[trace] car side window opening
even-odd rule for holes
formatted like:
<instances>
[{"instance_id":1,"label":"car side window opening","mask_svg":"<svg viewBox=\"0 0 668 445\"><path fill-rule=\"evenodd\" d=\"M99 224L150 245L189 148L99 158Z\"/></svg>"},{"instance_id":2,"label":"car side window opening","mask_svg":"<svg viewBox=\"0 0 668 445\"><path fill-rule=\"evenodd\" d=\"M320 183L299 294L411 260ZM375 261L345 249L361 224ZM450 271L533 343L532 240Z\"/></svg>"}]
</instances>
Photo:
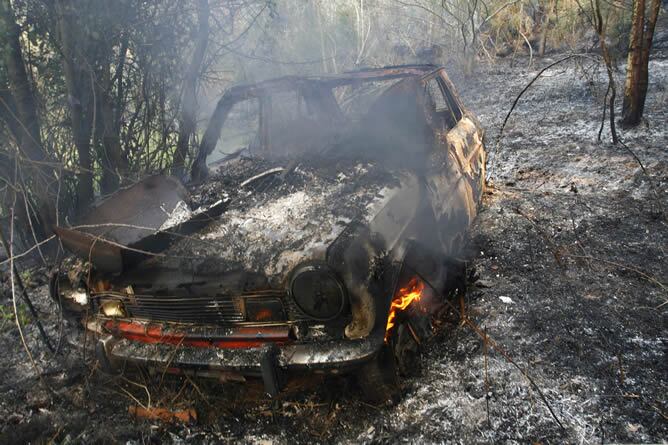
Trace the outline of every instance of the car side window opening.
<instances>
[{"instance_id":1,"label":"car side window opening","mask_svg":"<svg viewBox=\"0 0 668 445\"><path fill-rule=\"evenodd\" d=\"M448 79L446 82L447 77L444 78L445 75L442 71L438 77L439 83L444 94L447 99L453 113L457 122L463 117L463 112L459 101L456 97L454 93L453 87Z\"/></svg>"},{"instance_id":2,"label":"car side window opening","mask_svg":"<svg viewBox=\"0 0 668 445\"><path fill-rule=\"evenodd\" d=\"M418 79L409 77L357 82L336 87L311 85L276 91L268 91L259 97L246 97L231 105L223 120L217 144L207 159L207 164L211 167L225 160L230 155L242 151L251 156L278 158L298 156L305 153L318 153L334 149L339 154L350 153L378 159L398 159L405 163L408 156L427 152L431 146L426 139L430 125L425 118L419 92L422 84ZM453 127L459 117L453 109L437 78L431 78L428 84L427 104L433 105L434 122L439 130L446 131Z\"/></svg>"},{"instance_id":3,"label":"car side window opening","mask_svg":"<svg viewBox=\"0 0 668 445\"><path fill-rule=\"evenodd\" d=\"M402 81L404 79L384 79L350 83L334 87L333 92L335 98L343 114L348 121L359 124L362 120L368 116L371 108L383 95L383 94L393 86Z\"/></svg>"},{"instance_id":4,"label":"car side window opening","mask_svg":"<svg viewBox=\"0 0 668 445\"><path fill-rule=\"evenodd\" d=\"M387 163L406 166L422 165L423 156L428 150L428 145L425 139L427 124L422 107L418 100L421 84L416 78L404 78L383 91L375 98L358 124L357 138L354 144L359 145L358 152L370 157Z\"/></svg>"},{"instance_id":5,"label":"car side window opening","mask_svg":"<svg viewBox=\"0 0 668 445\"><path fill-rule=\"evenodd\" d=\"M251 152L258 151L260 144L260 101L256 98L251 98L237 102L232 106L225 119L215 148L206 160L209 165L245 148Z\"/></svg>"},{"instance_id":6,"label":"car side window opening","mask_svg":"<svg viewBox=\"0 0 668 445\"><path fill-rule=\"evenodd\" d=\"M278 92L271 95L271 121L272 125L279 129L287 126L291 123L303 119L307 114L306 105L302 97L294 90Z\"/></svg>"},{"instance_id":7,"label":"car side window opening","mask_svg":"<svg viewBox=\"0 0 668 445\"><path fill-rule=\"evenodd\" d=\"M327 119L318 108L314 97L305 97L298 91L292 90L271 94L270 99L271 106L266 116L268 155L275 156L289 156L311 151L316 151L321 147L329 132L332 119Z\"/></svg>"},{"instance_id":8,"label":"car side window opening","mask_svg":"<svg viewBox=\"0 0 668 445\"><path fill-rule=\"evenodd\" d=\"M434 123L437 128L442 131L447 131L455 127L461 117L461 113L453 98L446 94L447 88L443 84L438 77L433 77L428 79L425 85L426 93L430 100L434 118Z\"/></svg>"}]
</instances>

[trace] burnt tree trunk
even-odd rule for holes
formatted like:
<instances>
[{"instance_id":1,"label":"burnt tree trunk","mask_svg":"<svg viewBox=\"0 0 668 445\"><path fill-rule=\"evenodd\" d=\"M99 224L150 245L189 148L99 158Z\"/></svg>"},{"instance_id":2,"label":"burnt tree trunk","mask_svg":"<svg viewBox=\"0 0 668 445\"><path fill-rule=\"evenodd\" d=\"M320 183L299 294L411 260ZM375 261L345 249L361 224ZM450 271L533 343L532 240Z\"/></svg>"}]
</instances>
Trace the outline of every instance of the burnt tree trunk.
<instances>
[{"instance_id":1,"label":"burnt tree trunk","mask_svg":"<svg viewBox=\"0 0 668 445\"><path fill-rule=\"evenodd\" d=\"M197 82L208 43L209 25L209 7L208 0L199 0L197 4L198 28L194 51L190 64L185 75L183 87L182 104L177 145L172 164L172 174L178 177L184 176L190 140L195 130L196 124L196 92Z\"/></svg>"},{"instance_id":2,"label":"burnt tree trunk","mask_svg":"<svg viewBox=\"0 0 668 445\"><path fill-rule=\"evenodd\" d=\"M30 188L36 204L39 221L30 224L39 231L38 235L44 235L44 231L48 231L55 219L55 200L51 193L51 187L55 180L52 166L47 165L52 161L43 148L40 132L40 121L37 106L26 69L20 42L21 31L17 23L10 0L0 0L0 32L2 36L0 45L3 55L3 62L6 69L9 91L3 91L3 114L7 116L8 124L17 140L21 170L25 169L25 174L21 174L23 185ZM19 187L25 194L26 188ZM27 194L24 199L29 200Z\"/></svg>"},{"instance_id":3,"label":"burnt tree trunk","mask_svg":"<svg viewBox=\"0 0 668 445\"><path fill-rule=\"evenodd\" d=\"M608 78L608 86L610 91L609 106L609 122L613 144L617 144L619 140L616 130L615 117L615 110L616 90L613 69L613 62L607 46L604 22L601 11L600 0L596 0L593 4L594 9L592 21L598 36L603 59L606 66L606 71Z\"/></svg>"},{"instance_id":4,"label":"burnt tree trunk","mask_svg":"<svg viewBox=\"0 0 668 445\"><path fill-rule=\"evenodd\" d=\"M120 132L123 103L123 70L129 42L128 34L122 36L119 42L119 54L115 64L114 76L108 67L112 65L113 49L113 40L106 38L98 38L93 54L96 66L101 67L97 72L98 102L100 106L97 113L99 119L96 123L96 134L101 138L101 144L98 144L98 157L102 170L100 189L103 195L112 193L116 191L129 170L129 162L125 152L122 148ZM104 2L104 17L113 17L111 2ZM118 88L114 91L114 82L118 83ZM110 25L103 23L103 28ZM108 34L112 34L111 28Z\"/></svg>"},{"instance_id":5,"label":"burnt tree trunk","mask_svg":"<svg viewBox=\"0 0 668 445\"><path fill-rule=\"evenodd\" d=\"M551 25L551 17L554 13L556 6L557 0L553 0L555 1L550 1L548 5L543 10L543 14L541 22L540 29L538 50L538 54L541 58L544 56L546 49L548 33Z\"/></svg>"},{"instance_id":6,"label":"burnt tree trunk","mask_svg":"<svg viewBox=\"0 0 668 445\"><path fill-rule=\"evenodd\" d=\"M128 161L121 147L120 134L116 120L115 103L112 93L112 84L110 70L105 68L109 66L109 57L103 57L101 66L105 67L97 73L96 93L98 105L96 116L96 146L98 150L98 158L102 170L100 182L100 190L103 195L112 193L118 189L122 179L128 171ZM108 54L107 49L104 50Z\"/></svg>"},{"instance_id":7,"label":"burnt tree trunk","mask_svg":"<svg viewBox=\"0 0 668 445\"><path fill-rule=\"evenodd\" d=\"M0 88L0 119L6 123L9 130L14 139L19 143L21 142L22 138L23 129L18 117L18 112L9 85L2 85Z\"/></svg>"},{"instance_id":8,"label":"burnt tree trunk","mask_svg":"<svg viewBox=\"0 0 668 445\"><path fill-rule=\"evenodd\" d=\"M661 0L650 0L649 11L646 11L646 0L634 0L632 21L627 60L627 68L621 122L624 127L630 127L638 125L641 121L643 114L648 85L648 69L649 57L653 39L654 31L661 4Z\"/></svg>"},{"instance_id":9,"label":"burnt tree trunk","mask_svg":"<svg viewBox=\"0 0 668 445\"><path fill-rule=\"evenodd\" d=\"M9 0L2 0L0 8L2 15L5 41L3 49L10 91L14 98L14 102L20 127L20 144L25 156L35 160L42 161L45 156L42 150L40 134L40 122L35 102L24 63L20 42L20 30L15 21L14 15Z\"/></svg>"},{"instance_id":10,"label":"burnt tree trunk","mask_svg":"<svg viewBox=\"0 0 668 445\"><path fill-rule=\"evenodd\" d=\"M75 7L70 0L57 0L56 5L59 37L63 59L63 66L70 110L70 118L74 143L77 151L79 167L77 189L77 209L80 211L93 201L94 192L93 185L93 163L90 140L91 134L92 113L90 112L92 99L91 94L91 75L87 60L83 56L84 52L82 48L84 39L77 38L75 25L76 21L76 12Z\"/></svg>"}]
</instances>

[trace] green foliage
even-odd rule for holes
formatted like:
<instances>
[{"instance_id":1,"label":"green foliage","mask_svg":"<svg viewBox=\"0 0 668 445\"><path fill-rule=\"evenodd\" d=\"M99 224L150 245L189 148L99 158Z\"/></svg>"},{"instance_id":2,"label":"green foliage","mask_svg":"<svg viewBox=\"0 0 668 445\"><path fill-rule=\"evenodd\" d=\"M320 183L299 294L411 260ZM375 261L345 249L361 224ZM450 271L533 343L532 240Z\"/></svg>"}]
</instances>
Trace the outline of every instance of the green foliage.
<instances>
[{"instance_id":1,"label":"green foliage","mask_svg":"<svg viewBox=\"0 0 668 445\"><path fill-rule=\"evenodd\" d=\"M8 329L12 329L14 325L15 321L15 317L14 310L12 305L0 305L0 332L3 332ZM20 304L17 307L17 312L19 321L22 326L28 325L31 321L30 317L28 313L27 306Z\"/></svg>"},{"instance_id":2,"label":"green foliage","mask_svg":"<svg viewBox=\"0 0 668 445\"><path fill-rule=\"evenodd\" d=\"M521 34L525 35L532 44L537 43L544 31L546 35L546 45L549 49L560 50L570 50L593 43L586 40L591 37L593 30L589 19L592 13L590 3L578 0L541 0L534 2L520 1L504 9L489 21L489 25L485 30L486 36L496 45L507 45L513 48L521 47L527 44ZM630 10L620 3L604 2L601 7L606 23L607 35L614 45L624 44L628 31L630 22ZM500 0L489 3L489 11L503 6L506 2Z\"/></svg>"},{"instance_id":3,"label":"green foliage","mask_svg":"<svg viewBox=\"0 0 668 445\"><path fill-rule=\"evenodd\" d=\"M33 287L35 283L34 284L33 275L33 271L30 269L26 269L22 271L21 270L20 276L24 286L27 288Z\"/></svg>"},{"instance_id":4,"label":"green foliage","mask_svg":"<svg viewBox=\"0 0 668 445\"><path fill-rule=\"evenodd\" d=\"M121 177L121 186L150 173L170 171L180 128L185 78L196 42L199 0L169 0L154 2L123 0L55 0L47 2L24 0L0 0L9 6L21 31L21 44L27 79L37 101L42 147L53 163L54 185L48 200L57 202L62 215L75 215L88 172L93 177L90 193L102 194L105 179ZM493 0L489 1L451 0L341 0L323 1L285 0L232 0L224 2L209 1L209 27L208 44L203 63L197 70L197 129L190 138L188 159L192 159L216 100L228 85L242 81L256 81L281 75L338 72L359 67L407 63L470 63L481 57L490 57L506 48L509 53L526 50L527 40L535 52L542 38L548 49L562 50L584 45L591 36L586 2L575 0ZM629 20L629 9L618 3L603 2L609 45L623 47ZM5 110L0 102L0 153L12 160L20 152L20 141L5 122L16 109ZM0 93L9 92L5 57L0 58ZM76 125L83 126L84 147L77 146ZM111 157L109 139L118 139L118 157ZM0 167L0 177L11 183L12 177ZM68 81L68 60L77 72ZM81 111L80 122L75 119L75 110ZM32 194L47 192L31 189ZM73 38L68 46L65 36ZM92 158L86 166L86 154Z\"/></svg>"}]
</instances>

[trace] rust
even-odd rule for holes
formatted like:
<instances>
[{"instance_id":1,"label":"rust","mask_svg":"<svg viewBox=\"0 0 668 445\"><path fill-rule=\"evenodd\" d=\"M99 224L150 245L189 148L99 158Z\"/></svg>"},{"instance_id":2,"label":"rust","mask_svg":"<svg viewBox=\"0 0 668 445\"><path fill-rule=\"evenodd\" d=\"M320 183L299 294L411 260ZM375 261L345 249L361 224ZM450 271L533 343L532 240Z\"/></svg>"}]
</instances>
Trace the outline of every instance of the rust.
<instances>
[{"instance_id":1,"label":"rust","mask_svg":"<svg viewBox=\"0 0 668 445\"><path fill-rule=\"evenodd\" d=\"M257 347L269 343L284 343L290 341L289 328L283 327L237 327L226 330L225 335L218 338L197 336L178 330L178 327L164 328L160 325L145 324L136 322L114 321L109 321L104 324L106 329L113 334L127 339L144 343L152 343L228 349Z\"/></svg>"},{"instance_id":2,"label":"rust","mask_svg":"<svg viewBox=\"0 0 668 445\"><path fill-rule=\"evenodd\" d=\"M163 422L172 423L180 422L181 423L195 423L197 420L197 415L195 410L191 408L183 410L173 410L165 408L153 407L146 408L141 406L133 405L128 407L128 412L131 416L151 420L159 420Z\"/></svg>"},{"instance_id":3,"label":"rust","mask_svg":"<svg viewBox=\"0 0 668 445\"><path fill-rule=\"evenodd\" d=\"M53 287L60 298L76 300L80 308L93 316L89 327L102 335L95 351L102 366L113 370L129 362L195 375L235 376L262 375L268 392L275 395L280 388L283 373L298 369L359 373L365 392L394 379L377 380L393 365L393 357L408 357L432 335L432 319L453 289L461 288L465 238L471 221L476 217L484 185L485 155L482 127L464 106L443 69L428 64L363 70L332 76L288 77L229 88L220 98L204 134L192 170L192 181L184 186L172 177L152 176L112 196L76 226L55 229L65 246L84 261L83 272L63 274L70 284Z\"/></svg>"}]
</instances>

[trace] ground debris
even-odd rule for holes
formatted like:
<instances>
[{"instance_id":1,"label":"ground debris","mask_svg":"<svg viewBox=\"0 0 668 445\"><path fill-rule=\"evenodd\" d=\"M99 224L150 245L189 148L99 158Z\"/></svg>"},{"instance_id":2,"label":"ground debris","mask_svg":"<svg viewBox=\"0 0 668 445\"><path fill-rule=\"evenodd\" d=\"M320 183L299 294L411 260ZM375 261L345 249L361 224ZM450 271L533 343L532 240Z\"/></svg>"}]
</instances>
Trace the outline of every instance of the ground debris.
<instances>
[{"instance_id":1,"label":"ground debris","mask_svg":"<svg viewBox=\"0 0 668 445\"><path fill-rule=\"evenodd\" d=\"M128 413L132 416L149 420L158 420L171 423L177 422L186 423L197 423L197 415L195 410L191 408L180 410L176 410L167 408L153 407L147 408L137 405L132 405L128 407Z\"/></svg>"},{"instance_id":2,"label":"ground debris","mask_svg":"<svg viewBox=\"0 0 668 445\"><path fill-rule=\"evenodd\" d=\"M329 443L660 443L668 438L667 406L668 374L666 323L665 290L636 271L663 282L668 274L665 253L668 237L664 222L653 216L649 186L643 174L623 150L595 140L601 118L598 112L607 80L588 83L570 68L536 83L519 104L508 123L493 178L496 186L486 197L485 207L473 232L478 286L467 293L468 315L529 371L566 427L562 432L516 369L489 349L487 357L479 337L453 323L445 325L434 342L424 348L420 375L405 380L402 400L393 406L371 407L358 400L359 387L345 376L328 377L269 401L260 386L195 382L204 398L185 379L144 376L142 381L167 411L187 403L199 413L198 424L133 422L127 407L129 397L115 388L114 380L96 371L91 351L70 346L79 334L64 320L62 358L55 358L41 344L35 325L25 325L27 339L39 363L57 362L70 369L84 358L90 367L68 379L52 374L43 378L63 396L47 407L41 400L35 376L11 322L0 331L0 347L5 357L0 373L0 443L67 441L78 443L143 441L151 443ZM668 59L655 59L650 64L650 83L646 114L648 126L624 133L624 140L637 151L661 191L668 182L668 106L666 92L653 93L668 80ZM461 94L488 130L488 140L493 140L512 99L533 74L499 63L492 67L481 66L479 78L460 83L470 85ZM51 338L59 338L59 312L42 287L30 290ZM238 192L228 186L233 170L192 191L195 207L216 202L220 191ZM275 186L300 189L310 168L304 165ZM254 199L265 199L261 178L248 186ZM541 229L511 210L520 207L539 224ZM277 166L263 164L255 174L238 173L244 179ZM145 395L140 388L125 386L140 401ZM561 264L555 260L554 249L559 248ZM514 304L506 304L500 297L511 298Z\"/></svg>"}]
</instances>

